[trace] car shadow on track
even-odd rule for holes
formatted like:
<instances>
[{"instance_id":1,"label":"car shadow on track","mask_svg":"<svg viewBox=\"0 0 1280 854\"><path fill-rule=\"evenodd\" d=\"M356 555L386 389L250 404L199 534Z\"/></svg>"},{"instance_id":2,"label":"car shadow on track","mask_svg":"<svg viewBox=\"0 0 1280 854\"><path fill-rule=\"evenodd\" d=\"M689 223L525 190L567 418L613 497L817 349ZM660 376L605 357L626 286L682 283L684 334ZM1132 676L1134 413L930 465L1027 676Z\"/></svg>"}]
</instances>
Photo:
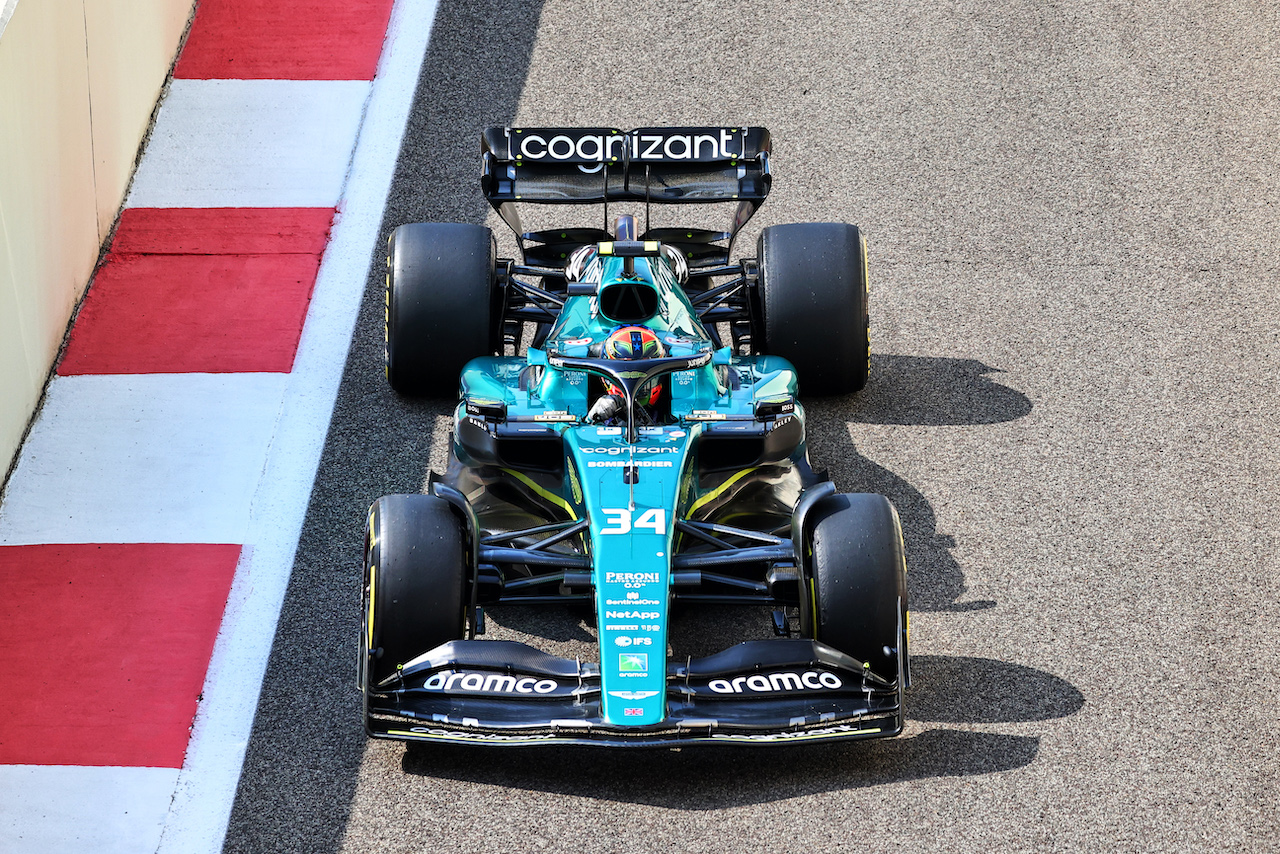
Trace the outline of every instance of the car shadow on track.
<instances>
[{"instance_id":1,"label":"car shadow on track","mask_svg":"<svg viewBox=\"0 0 1280 854\"><path fill-rule=\"evenodd\" d=\"M902 477L862 456L850 443L857 434L857 424L920 426L981 426L1017 420L1032 411L1032 402L1024 394L994 381L987 375L1002 372L977 360L895 355L872 355L872 382L855 398L810 400L806 407L809 444L816 466L825 467L841 491L876 492L887 496L897 508L902 523L912 611L979 611L997 606L993 600L961 600L966 590L963 571L950 552L956 543L950 535L938 533L934 508L922 492Z\"/></svg>"},{"instance_id":2,"label":"car shadow on track","mask_svg":"<svg viewBox=\"0 0 1280 854\"><path fill-rule=\"evenodd\" d=\"M995 381L987 376L1004 372L972 359L872 354L872 380L858 398L849 420L858 423L927 426L974 426L1001 423L1019 419L1030 413L1033 407L1031 400L1021 393Z\"/></svg>"},{"instance_id":3,"label":"car shadow on track","mask_svg":"<svg viewBox=\"0 0 1280 854\"><path fill-rule=\"evenodd\" d=\"M902 526L907 560L910 603L912 611L943 611L950 612L983 610L996 607L996 601L985 599L960 601L967 591L962 568L951 553L956 541L951 535L938 533L936 516L931 504L920 491L898 475L856 453L842 461L838 470L833 466L833 475L839 484L850 483L853 489L886 495L898 511Z\"/></svg>"},{"instance_id":4,"label":"car shadow on track","mask_svg":"<svg viewBox=\"0 0 1280 854\"><path fill-rule=\"evenodd\" d=\"M913 659L916 686L908 694L909 734L898 739L760 748L728 747L621 751L571 747L492 752L454 745L409 745L401 763L407 774L690 811L722 809L783 800L813 794L938 777L963 777L1009 770L1030 764L1038 754L1040 736L941 728L920 728L919 723L988 724L1040 721L1072 715L1084 705L1081 693L1063 679L1031 668L986 659L921 656Z\"/></svg>"}]
</instances>

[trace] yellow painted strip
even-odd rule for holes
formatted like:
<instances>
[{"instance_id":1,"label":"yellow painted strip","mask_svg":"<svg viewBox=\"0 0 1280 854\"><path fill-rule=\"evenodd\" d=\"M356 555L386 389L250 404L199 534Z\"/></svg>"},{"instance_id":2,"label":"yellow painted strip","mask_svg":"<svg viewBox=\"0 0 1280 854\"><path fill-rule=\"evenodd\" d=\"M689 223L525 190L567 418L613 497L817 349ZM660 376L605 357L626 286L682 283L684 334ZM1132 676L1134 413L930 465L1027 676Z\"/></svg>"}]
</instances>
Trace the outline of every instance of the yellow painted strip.
<instances>
[{"instance_id":1,"label":"yellow painted strip","mask_svg":"<svg viewBox=\"0 0 1280 854\"><path fill-rule=\"evenodd\" d=\"M811 578L809 582L811 601L812 626L815 639L817 639L819 621L818 616L818 610L816 602L816 584L815 580Z\"/></svg>"},{"instance_id":2,"label":"yellow painted strip","mask_svg":"<svg viewBox=\"0 0 1280 854\"><path fill-rule=\"evenodd\" d=\"M740 471L734 474L723 483L700 498L691 505L688 514L690 516L700 508L718 497L736 482L748 474L756 470L759 467L752 467Z\"/></svg>"},{"instance_id":3,"label":"yellow painted strip","mask_svg":"<svg viewBox=\"0 0 1280 854\"><path fill-rule=\"evenodd\" d=\"M513 476L543 498L565 510L571 519L576 520L578 517L573 507L563 498L543 488L521 473L511 469L505 468L501 470Z\"/></svg>"}]
</instances>

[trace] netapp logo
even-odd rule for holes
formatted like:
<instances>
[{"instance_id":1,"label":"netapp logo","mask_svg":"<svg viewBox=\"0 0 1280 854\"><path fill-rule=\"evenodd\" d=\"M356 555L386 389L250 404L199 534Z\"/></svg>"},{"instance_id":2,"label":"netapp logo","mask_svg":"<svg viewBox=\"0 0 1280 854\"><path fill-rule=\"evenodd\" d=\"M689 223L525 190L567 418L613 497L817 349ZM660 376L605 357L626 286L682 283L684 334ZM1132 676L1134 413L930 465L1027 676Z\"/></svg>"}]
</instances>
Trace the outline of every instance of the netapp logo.
<instances>
[{"instance_id":1,"label":"netapp logo","mask_svg":"<svg viewBox=\"0 0 1280 854\"><path fill-rule=\"evenodd\" d=\"M606 611L605 618L608 619L656 620L660 617L659 613L655 611Z\"/></svg>"},{"instance_id":2,"label":"netapp logo","mask_svg":"<svg viewBox=\"0 0 1280 854\"><path fill-rule=\"evenodd\" d=\"M449 692L502 693L511 694L535 694L544 695L554 693L560 686L556 681L549 679L538 679L534 677L517 677L503 674L485 673L461 673L450 671L442 671L432 675L423 686L426 690Z\"/></svg>"},{"instance_id":3,"label":"netapp logo","mask_svg":"<svg viewBox=\"0 0 1280 854\"><path fill-rule=\"evenodd\" d=\"M720 694L744 693L744 691L759 692L793 691L836 689L843 687L843 683L835 673L808 671L803 673L785 672L738 677L731 680L715 679L708 682L708 687L713 691Z\"/></svg>"},{"instance_id":4,"label":"netapp logo","mask_svg":"<svg viewBox=\"0 0 1280 854\"><path fill-rule=\"evenodd\" d=\"M722 128L710 133L646 133L634 131L628 133L600 134L559 133L549 136L539 133L512 133L511 154L518 160L543 161L547 160L568 161L583 164L615 163L624 158L633 161L701 161L731 159L741 156L743 146L742 131ZM592 168L580 164L581 171L597 171L599 166Z\"/></svg>"}]
</instances>

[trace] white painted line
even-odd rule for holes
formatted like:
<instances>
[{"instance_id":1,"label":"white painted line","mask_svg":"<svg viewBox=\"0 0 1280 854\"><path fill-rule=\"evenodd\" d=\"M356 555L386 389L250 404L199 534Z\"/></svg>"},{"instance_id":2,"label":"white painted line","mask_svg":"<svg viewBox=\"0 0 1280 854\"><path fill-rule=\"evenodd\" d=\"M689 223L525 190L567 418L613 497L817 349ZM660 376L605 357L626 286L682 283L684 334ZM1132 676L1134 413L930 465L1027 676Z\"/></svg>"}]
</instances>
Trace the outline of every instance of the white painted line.
<instances>
[{"instance_id":1,"label":"white painted line","mask_svg":"<svg viewBox=\"0 0 1280 854\"><path fill-rule=\"evenodd\" d=\"M174 80L165 96L145 153L137 170L127 207L211 207L228 206L331 207L338 203L371 84L366 81Z\"/></svg>"},{"instance_id":2,"label":"white painted line","mask_svg":"<svg viewBox=\"0 0 1280 854\"><path fill-rule=\"evenodd\" d=\"M42 411L27 440L9 484L0 521L0 544L157 542L244 543L249 531L249 505L259 484L289 378L283 374L182 374L56 377L50 385Z\"/></svg>"},{"instance_id":3,"label":"white painted line","mask_svg":"<svg viewBox=\"0 0 1280 854\"><path fill-rule=\"evenodd\" d=\"M0 845L6 854L50 854L54 852L94 852L98 854L137 854L154 851L158 845L164 814L179 773L176 769L148 768L43 766L14 765L0 767Z\"/></svg>"},{"instance_id":4,"label":"white painted line","mask_svg":"<svg viewBox=\"0 0 1280 854\"><path fill-rule=\"evenodd\" d=\"M294 368L285 393L282 414L251 514L248 543L253 545L252 555L242 560L210 667L192 738L159 849L164 854L221 851L267 661L350 342L404 130L436 11L437 0L399 0L394 8L381 61L352 161L340 213L320 270Z\"/></svg>"}]
</instances>

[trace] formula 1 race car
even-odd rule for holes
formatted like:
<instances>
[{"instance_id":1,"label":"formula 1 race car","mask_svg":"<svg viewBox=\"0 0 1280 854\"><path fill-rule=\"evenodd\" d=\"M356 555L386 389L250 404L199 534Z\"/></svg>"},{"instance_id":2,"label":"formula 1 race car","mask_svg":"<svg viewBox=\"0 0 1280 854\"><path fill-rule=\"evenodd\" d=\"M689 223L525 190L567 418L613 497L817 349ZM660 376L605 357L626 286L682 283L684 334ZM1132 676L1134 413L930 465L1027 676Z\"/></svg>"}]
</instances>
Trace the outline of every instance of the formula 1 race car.
<instances>
[{"instance_id":1,"label":"formula 1 race car","mask_svg":"<svg viewBox=\"0 0 1280 854\"><path fill-rule=\"evenodd\" d=\"M460 385L448 471L430 478L428 494L382 496L370 509L365 547L364 619L359 664L365 729L371 736L409 740L503 744L678 745L692 743L778 743L891 736L901 732L908 667L908 610L903 541L897 512L881 494L840 494L807 460L804 409L797 394L841 395L863 387L869 368L865 240L857 227L846 224L789 224L762 229L756 258L730 263L733 240L770 191L770 136L764 127L487 129L482 136L482 190L516 236L522 261L499 259L491 229L473 224L418 223L399 226L390 237L386 291L386 371L391 387L405 395L453 395ZM569 660L513 640L483 640L486 606L567 602L590 608L598 640L598 661ZM669 652L668 616L676 603L758 606L763 635L701 658ZM604 205L604 226L525 231L515 203ZM649 227L650 206L719 202L734 206L730 230ZM621 203L638 209L610 220Z\"/></svg>"}]
</instances>

